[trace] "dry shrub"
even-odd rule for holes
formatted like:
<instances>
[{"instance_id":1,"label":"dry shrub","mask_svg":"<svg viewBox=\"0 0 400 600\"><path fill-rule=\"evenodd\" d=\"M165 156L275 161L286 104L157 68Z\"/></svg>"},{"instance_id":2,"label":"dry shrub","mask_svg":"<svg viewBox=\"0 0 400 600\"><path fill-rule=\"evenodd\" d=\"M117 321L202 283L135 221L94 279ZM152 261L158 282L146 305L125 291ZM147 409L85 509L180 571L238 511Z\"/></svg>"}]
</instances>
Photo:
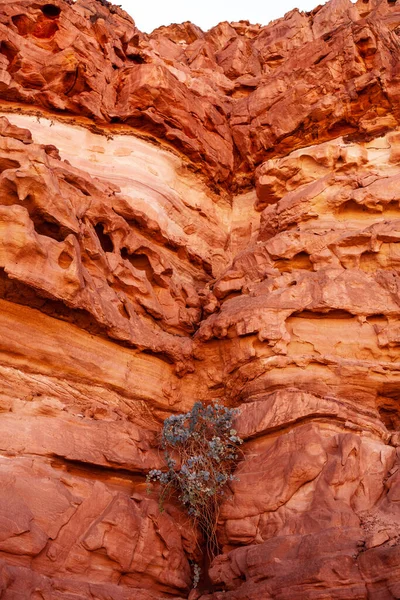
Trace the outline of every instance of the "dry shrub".
<instances>
[{"instance_id":1,"label":"dry shrub","mask_svg":"<svg viewBox=\"0 0 400 600\"><path fill-rule=\"evenodd\" d=\"M165 499L171 492L176 491L180 501L194 521L200 528L205 538L209 557L215 556L218 551L216 530L220 500L224 493L224 486L235 477L231 475L238 459L238 449L242 442L232 424L238 410L228 408L216 401L206 407L200 402L196 402L191 411L185 414L173 415L165 420L161 437L161 447L164 451L167 470L151 470L147 477L148 483L157 482L161 485L160 508L162 508Z\"/></svg>"}]
</instances>

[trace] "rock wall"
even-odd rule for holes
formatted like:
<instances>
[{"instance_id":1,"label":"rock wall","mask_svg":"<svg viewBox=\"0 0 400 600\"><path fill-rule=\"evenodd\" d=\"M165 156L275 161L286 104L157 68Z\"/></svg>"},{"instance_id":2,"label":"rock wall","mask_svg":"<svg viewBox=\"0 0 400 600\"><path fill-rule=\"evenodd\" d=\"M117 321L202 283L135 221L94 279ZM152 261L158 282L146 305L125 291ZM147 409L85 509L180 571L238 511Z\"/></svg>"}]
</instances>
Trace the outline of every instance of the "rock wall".
<instances>
[{"instance_id":1,"label":"rock wall","mask_svg":"<svg viewBox=\"0 0 400 600\"><path fill-rule=\"evenodd\" d=\"M0 0L0 599L4 600L197 600L393 600L400 597L400 40L400 7L395 0L333 0L309 13L294 11L265 27L245 23L222 23L205 33L190 23L159 28L150 35L139 32L126 12L104 0ZM221 552L203 571L199 587L192 591L192 562L202 563L202 542L185 513L171 499L160 513L156 490L146 495L145 473L163 465L157 437L166 415L188 411L196 399L207 403L216 398L241 409L235 426L245 441L243 458L221 506L217 528Z\"/></svg>"}]
</instances>

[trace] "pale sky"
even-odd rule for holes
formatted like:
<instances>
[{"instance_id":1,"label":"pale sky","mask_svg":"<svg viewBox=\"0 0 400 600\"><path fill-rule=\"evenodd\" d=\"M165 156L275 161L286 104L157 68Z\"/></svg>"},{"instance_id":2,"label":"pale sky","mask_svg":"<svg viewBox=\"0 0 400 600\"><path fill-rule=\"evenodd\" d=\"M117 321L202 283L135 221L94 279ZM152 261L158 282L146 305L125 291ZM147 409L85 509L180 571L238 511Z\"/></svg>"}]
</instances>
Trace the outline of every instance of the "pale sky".
<instances>
[{"instance_id":1,"label":"pale sky","mask_svg":"<svg viewBox=\"0 0 400 600\"><path fill-rule=\"evenodd\" d=\"M303 11L311 10L320 4L325 4L324 0L139 0L113 0L115 4L120 4L131 16L135 21L138 28L147 33L160 26L189 21L199 26L205 31L222 21L229 21L248 20L253 23L267 24L271 21L281 17L286 13L296 7Z\"/></svg>"}]
</instances>

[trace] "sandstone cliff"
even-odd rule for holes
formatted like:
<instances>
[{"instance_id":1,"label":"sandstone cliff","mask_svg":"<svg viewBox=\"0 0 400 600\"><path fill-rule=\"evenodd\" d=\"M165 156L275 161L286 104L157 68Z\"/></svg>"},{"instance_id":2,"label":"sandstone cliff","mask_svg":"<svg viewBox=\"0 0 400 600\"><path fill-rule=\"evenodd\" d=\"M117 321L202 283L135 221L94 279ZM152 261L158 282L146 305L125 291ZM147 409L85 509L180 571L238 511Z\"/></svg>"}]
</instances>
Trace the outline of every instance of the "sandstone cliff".
<instances>
[{"instance_id":1,"label":"sandstone cliff","mask_svg":"<svg viewBox=\"0 0 400 600\"><path fill-rule=\"evenodd\" d=\"M307 14L295 10L267 26L224 22L205 33L190 23L159 28L150 35L139 32L126 12L104 0L0 0L0 599L5 600L150 600L198 598L205 600L394 600L400 596L400 5L394 0L333 0ZM221 508L218 530L221 552L193 592L191 561L201 562L196 534L184 512L171 501L160 514L156 493L146 496L145 473L164 464L156 443L164 417L189 410L195 400L208 402L217 397L240 409L236 427L245 441L243 458Z\"/></svg>"}]
</instances>

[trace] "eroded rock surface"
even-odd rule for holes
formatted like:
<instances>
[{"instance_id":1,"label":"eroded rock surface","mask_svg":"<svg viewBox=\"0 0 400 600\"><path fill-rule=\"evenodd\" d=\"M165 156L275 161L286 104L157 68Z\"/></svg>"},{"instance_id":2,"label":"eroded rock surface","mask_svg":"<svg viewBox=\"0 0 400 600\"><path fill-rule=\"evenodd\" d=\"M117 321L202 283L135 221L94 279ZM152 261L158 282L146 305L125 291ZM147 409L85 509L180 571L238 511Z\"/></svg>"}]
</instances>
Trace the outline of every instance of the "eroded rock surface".
<instances>
[{"instance_id":1,"label":"eroded rock surface","mask_svg":"<svg viewBox=\"0 0 400 600\"><path fill-rule=\"evenodd\" d=\"M215 600L295 599L392 600L400 597L400 246L399 7L394 0L333 0L309 13L292 12L267 26L223 22L206 33L190 23L159 28L149 35L139 32L126 12L103 0L0 1L0 598L6 600L160 600L165 598ZM243 455L221 506L218 525L220 553L203 573L198 589L191 591L193 562L202 564L202 540L181 508L170 498L160 513L156 491L146 494L145 473L164 464L157 437L166 415L188 411L195 400L222 399L241 410L235 426L245 441Z\"/></svg>"}]
</instances>

